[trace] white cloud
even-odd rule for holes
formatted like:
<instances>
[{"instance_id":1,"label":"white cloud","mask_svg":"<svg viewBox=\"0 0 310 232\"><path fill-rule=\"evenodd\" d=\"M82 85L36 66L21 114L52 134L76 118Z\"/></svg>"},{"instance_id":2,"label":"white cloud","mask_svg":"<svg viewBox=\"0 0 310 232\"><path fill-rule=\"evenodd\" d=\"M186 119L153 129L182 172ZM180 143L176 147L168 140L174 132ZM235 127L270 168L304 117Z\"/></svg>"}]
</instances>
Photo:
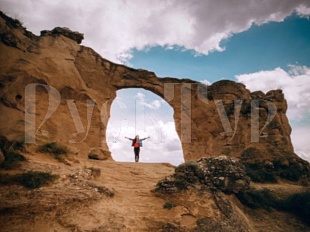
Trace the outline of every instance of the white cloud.
<instances>
[{"instance_id":1,"label":"white cloud","mask_svg":"<svg viewBox=\"0 0 310 232\"><path fill-rule=\"evenodd\" d=\"M137 101L140 105L144 107L144 106L150 109L156 110L160 108L162 104L160 100L155 100L148 102L144 94L140 92L138 92L135 97L137 100Z\"/></svg>"},{"instance_id":2,"label":"white cloud","mask_svg":"<svg viewBox=\"0 0 310 232\"><path fill-rule=\"evenodd\" d=\"M307 126L299 127L293 129L292 132L292 136L291 134L293 145L294 143L295 151L296 153L303 158L309 161L310 163L310 146L309 142L310 134L310 125Z\"/></svg>"},{"instance_id":3,"label":"white cloud","mask_svg":"<svg viewBox=\"0 0 310 232\"><path fill-rule=\"evenodd\" d=\"M303 16L309 18L310 14L310 7L308 7L304 5L300 5L297 9L297 13L301 16Z\"/></svg>"},{"instance_id":4,"label":"white cloud","mask_svg":"<svg viewBox=\"0 0 310 232\"><path fill-rule=\"evenodd\" d=\"M310 68L303 66L296 66L290 65L290 71L288 72L280 68L275 69L270 71L261 71L256 73L246 74L236 76L237 81L244 83L249 90L254 91L260 90L266 93L267 91L275 89L282 89L285 95L285 97L288 103L288 109L287 114L288 118L292 121L297 120L303 120L305 116L309 112L310 106Z\"/></svg>"},{"instance_id":5,"label":"white cloud","mask_svg":"<svg viewBox=\"0 0 310 232\"><path fill-rule=\"evenodd\" d=\"M131 141L125 139L125 136L132 138L137 134L142 138L149 136L152 138L143 141L143 147L141 148L140 159L141 162L168 162L177 165L184 161L181 144L176 132L174 122L164 123L160 121L155 125L147 125L145 130L138 130L136 131L134 127L126 127L126 129L121 131L126 131L126 133L119 133L117 138L113 132L113 128L110 127L107 133L107 141L109 148L112 153L113 158L117 161L121 161L134 162L134 157L133 149L131 146Z\"/></svg>"},{"instance_id":6,"label":"white cloud","mask_svg":"<svg viewBox=\"0 0 310 232\"><path fill-rule=\"evenodd\" d=\"M206 80L201 80L200 82L206 85L211 85L212 83L210 81Z\"/></svg>"},{"instance_id":7,"label":"white cloud","mask_svg":"<svg viewBox=\"0 0 310 232\"><path fill-rule=\"evenodd\" d=\"M275 89L282 89L288 104L287 116L292 125L297 124L293 128L291 136L295 150L295 152L304 158L310 160L310 145L308 141L306 141L310 135L310 126L307 121L310 113L310 67L290 65L290 70L287 72L280 68L268 71L261 71L256 73L246 74L236 76L237 81L244 83L249 90L254 91L260 90L266 93L267 91Z\"/></svg>"},{"instance_id":8,"label":"white cloud","mask_svg":"<svg viewBox=\"0 0 310 232\"><path fill-rule=\"evenodd\" d=\"M309 15L310 4L309 0L276 0L272 1L238 0L233 2L224 0L195 0L191 1L177 0L164 1L160 0L142 0L128 1L124 0L106 1L59 0L51 1L47 0L35 1L0 0L2 9L14 16L18 15L22 20L27 28L37 34L42 30L51 29L57 26L65 26L85 34L84 45L91 47L107 59L118 62L126 62L131 56L132 48L142 49L146 47L157 45L170 47L176 45L189 49L193 49L198 53L208 54L212 50L222 51L223 49L220 45L220 41L232 35L249 29L252 24L261 24L270 21L281 21L295 10L301 15Z\"/></svg>"}]
</instances>

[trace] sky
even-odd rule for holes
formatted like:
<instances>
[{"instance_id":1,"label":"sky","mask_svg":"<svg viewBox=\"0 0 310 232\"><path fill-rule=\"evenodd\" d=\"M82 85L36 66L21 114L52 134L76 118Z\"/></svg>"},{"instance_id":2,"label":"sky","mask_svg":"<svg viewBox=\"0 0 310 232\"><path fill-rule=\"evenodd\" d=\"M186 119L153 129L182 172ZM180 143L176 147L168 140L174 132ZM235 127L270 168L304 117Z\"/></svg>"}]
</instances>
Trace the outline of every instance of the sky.
<instances>
[{"instance_id":1,"label":"sky","mask_svg":"<svg viewBox=\"0 0 310 232\"><path fill-rule=\"evenodd\" d=\"M304 0L181 0L117 0L113 1L97 0L84 1L80 0L53 1L45 0L0 0L0 9L12 17L19 19L27 29L38 35L41 30L50 30L58 26L66 27L85 34L82 45L91 47L103 57L117 63L121 63L134 68L141 68L153 71L160 77L188 78L210 84L223 79L228 79L243 83L252 91L260 90L267 92L272 89L282 89L288 102L287 116L292 127L292 139L295 151L301 157L310 161L310 106L310 0ZM129 140L124 139L138 134L142 137L151 136L141 149L141 162L169 162L175 165L183 162L181 143L175 131L172 108L162 99L151 92L141 89L127 89L117 91L117 99L113 101L107 133L109 147L115 160L122 161L133 161L133 153Z\"/></svg>"}]
</instances>

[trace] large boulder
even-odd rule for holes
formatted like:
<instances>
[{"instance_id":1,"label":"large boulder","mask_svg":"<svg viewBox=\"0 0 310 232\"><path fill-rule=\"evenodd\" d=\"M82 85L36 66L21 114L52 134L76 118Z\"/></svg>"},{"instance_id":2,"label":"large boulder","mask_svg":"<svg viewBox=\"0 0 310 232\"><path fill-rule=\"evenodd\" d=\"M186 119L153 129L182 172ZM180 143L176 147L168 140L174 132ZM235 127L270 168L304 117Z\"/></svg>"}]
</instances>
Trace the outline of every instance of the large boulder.
<instances>
[{"instance_id":1,"label":"large boulder","mask_svg":"<svg viewBox=\"0 0 310 232\"><path fill-rule=\"evenodd\" d=\"M155 191L166 193L175 193L192 187L201 189L205 189L213 191L221 191L227 194L236 193L248 189L250 184L250 178L247 176L243 165L239 159L233 158L222 155L216 157L202 158L196 161L185 162L177 167L174 174L165 178L157 184Z\"/></svg>"},{"instance_id":2,"label":"large boulder","mask_svg":"<svg viewBox=\"0 0 310 232\"><path fill-rule=\"evenodd\" d=\"M90 159L99 160L112 160L111 153L112 152L99 148L95 148L91 149L88 155L89 160Z\"/></svg>"}]
</instances>

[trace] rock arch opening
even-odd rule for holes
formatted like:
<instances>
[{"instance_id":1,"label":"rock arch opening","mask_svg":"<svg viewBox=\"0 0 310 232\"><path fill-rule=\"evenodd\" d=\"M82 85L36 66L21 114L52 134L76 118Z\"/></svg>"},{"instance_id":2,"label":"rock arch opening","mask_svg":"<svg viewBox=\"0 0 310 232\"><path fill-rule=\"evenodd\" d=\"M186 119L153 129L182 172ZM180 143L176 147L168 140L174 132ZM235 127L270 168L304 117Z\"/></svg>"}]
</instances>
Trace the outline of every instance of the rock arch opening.
<instances>
[{"instance_id":1,"label":"rock arch opening","mask_svg":"<svg viewBox=\"0 0 310 232\"><path fill-rule=\"evenodd\" d=\"M184 159L181 142L175 128L175 125L173 115L173 108L162 98L150 91L142 88L128 88L119 90L118 89L116 98L112 101L110 117L107 127L106 135L108 147L112 154L113 159L117 161L123 161L134 162L134 156L133 149L131 146L131 141L125 139L125 136L132 138L136 135L143 137L151 136L151 138L143 143L140 154L140 162L168 162L177 165L185 161Z\"/></svg>"}]
</instances>

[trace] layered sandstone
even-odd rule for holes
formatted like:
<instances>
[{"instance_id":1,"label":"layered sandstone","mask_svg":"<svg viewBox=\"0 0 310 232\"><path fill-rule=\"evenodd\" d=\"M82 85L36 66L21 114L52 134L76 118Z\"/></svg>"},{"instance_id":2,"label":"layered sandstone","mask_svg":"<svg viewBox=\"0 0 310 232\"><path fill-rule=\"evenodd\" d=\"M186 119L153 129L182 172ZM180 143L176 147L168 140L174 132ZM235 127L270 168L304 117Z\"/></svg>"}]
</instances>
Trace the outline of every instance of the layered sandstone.
<instances>
[{"instance_id":1,"label":"layered sandstone","mask_svg":"<svg viewBox=\"0 0 310 232\"><path fill-rule=\"evenodd\" d=\"M73 32L66 28L57 28L51 31L43 31L40 36L36 36L22 27L18 21L9 18L1 13L0 22L1 43L0 52L1 85L0 104L1 115L0 122L0 138L4 141L25 140L29 143L41 143L49 141L56 141L68 145L76 152L87 155L90 149L98 148L109 151L106 141L106 128L110 115L110 107L116 96L116 91L125 88L142 88L149 90L165 99L173 108L176 127L177 132L181 140L185 160L194 160L198 158L223 154L239 158L245 150L253 147L270 156L286 157L284 153L296 159L290 137L291 129L286 115L287 103L281 90L270 91L266 94L259 92L252 93L242 84L227 80L217 82L209 86L204 85L190 79L162 78L157 77L155 73L139 69L134 69L108 61L90 48L80 45L83 35L77 32ZM37 84L34 95L29 94L30 84Z\"/></svg>"}]
</instances>

